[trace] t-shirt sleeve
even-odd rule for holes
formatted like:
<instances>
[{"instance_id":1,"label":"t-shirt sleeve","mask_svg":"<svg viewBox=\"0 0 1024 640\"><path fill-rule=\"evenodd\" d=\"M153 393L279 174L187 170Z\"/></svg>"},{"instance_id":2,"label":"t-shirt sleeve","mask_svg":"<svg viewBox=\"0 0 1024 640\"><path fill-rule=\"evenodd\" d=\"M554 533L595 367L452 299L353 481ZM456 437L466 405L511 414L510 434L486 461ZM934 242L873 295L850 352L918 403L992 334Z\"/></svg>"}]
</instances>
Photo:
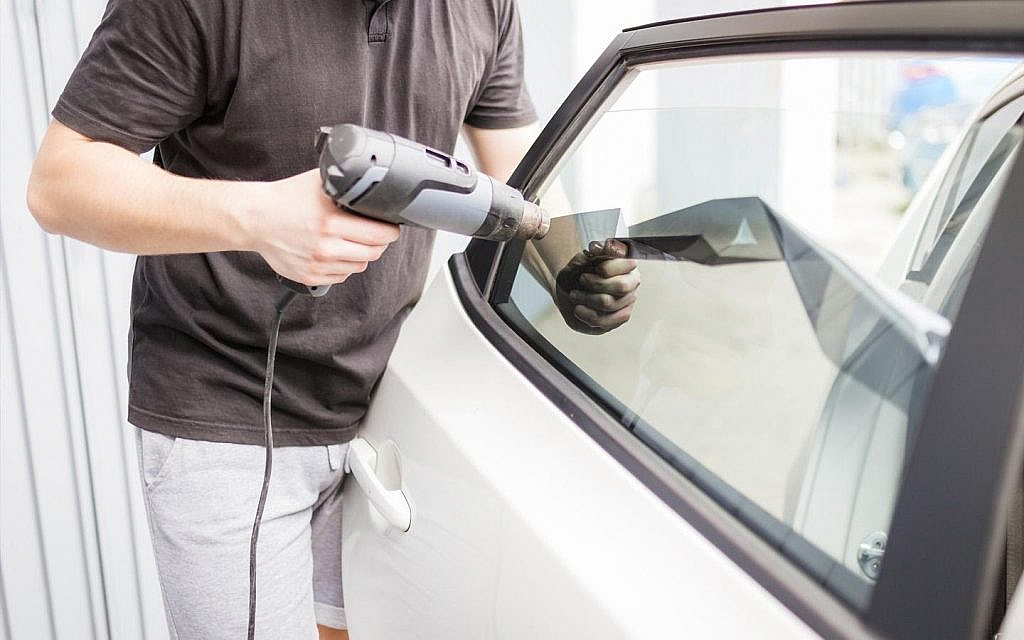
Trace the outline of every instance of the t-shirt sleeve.
<instances>
[{"instance_id":1,"label":"t-shirt sleeve","mask_svg":"<svg viewBox=\"0 0 1024 640\"><path fill-rule=\"evenodd\" d=\"M537 118L532 101L525 85L523 69L524 59L521 22L515 0L508 0L505 4L499 28L496 54L488 76L484 81L479 96L465 119L465 123L476 128L497 129L522 126L535 122Z\"/></svg>"},{"instance_id":2,"label":"t-shirt sleeve","mask_svg":"<svg viewBox=\"0 0 1024 640\"><path fill-rule=\"evenodd\" d=\"M202 39L191 14L181 0L110 0L100 24L72 74L52 113L58 121L90 138L116 144L137 153L146 151L198 118L204 110L206 91L206 67Z\"/></svg>"}]
</instances>

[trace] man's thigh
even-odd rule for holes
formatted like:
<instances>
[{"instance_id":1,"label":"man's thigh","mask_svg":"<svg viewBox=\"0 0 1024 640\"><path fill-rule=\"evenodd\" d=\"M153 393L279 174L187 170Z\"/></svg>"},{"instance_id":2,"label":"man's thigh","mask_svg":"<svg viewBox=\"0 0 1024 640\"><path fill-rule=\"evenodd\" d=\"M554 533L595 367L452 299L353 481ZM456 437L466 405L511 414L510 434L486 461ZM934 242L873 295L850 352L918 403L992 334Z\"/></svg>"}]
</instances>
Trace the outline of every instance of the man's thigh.
<instances>
[{"instance_id":1,"label":"man's thigh","mask_svg":"<svg viewBox=\"0 0 1024 640\"><path fill-rule=\"evenodd\" d=\"M263 476L264 448L175 438L140 430L138 436L140 465L152 538L172 639L244 639L247 630L249 585L248 572L251 528ZM313 573L310 520L314 504L336 473L329 459L327 447L285 447L275 449L273 475L262 522L258 547L256 636L260 638L317 638L312 587Z\"/></svg>"}]
</instances>

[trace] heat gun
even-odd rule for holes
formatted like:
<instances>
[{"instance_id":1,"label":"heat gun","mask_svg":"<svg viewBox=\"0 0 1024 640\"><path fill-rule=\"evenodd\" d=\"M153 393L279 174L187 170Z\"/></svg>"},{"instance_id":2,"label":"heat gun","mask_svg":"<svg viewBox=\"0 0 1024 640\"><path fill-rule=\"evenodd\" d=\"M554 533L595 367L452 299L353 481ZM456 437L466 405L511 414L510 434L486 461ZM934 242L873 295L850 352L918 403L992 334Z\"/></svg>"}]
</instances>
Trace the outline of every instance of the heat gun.
<instances>
[{"instance_id":1,"label":"heat gun","mask_svg":"<svg viewBox=\"0 0 1024 640\"><path fill-rule=\"evenodd\" d=\"M525 200L519 191L470 168L467 164L445 153L394 135L350 124L319 129L315 142L324 190L336 205L357 214L383 221L445 231L489 240L536 239L545 236L551 222L548 214L536 204ZM282 278L282 283L291 290L316 296L324 295L331 285L310 287Z\"/></svg>"}]
</instances>

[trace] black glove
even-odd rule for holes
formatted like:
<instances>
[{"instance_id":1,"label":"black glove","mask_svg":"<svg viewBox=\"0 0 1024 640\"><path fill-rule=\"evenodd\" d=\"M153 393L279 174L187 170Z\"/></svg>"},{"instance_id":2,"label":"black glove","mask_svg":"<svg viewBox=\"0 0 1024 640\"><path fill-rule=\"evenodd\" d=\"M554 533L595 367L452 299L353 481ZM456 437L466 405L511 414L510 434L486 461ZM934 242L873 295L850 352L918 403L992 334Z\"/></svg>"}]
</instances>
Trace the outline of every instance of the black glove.
<instances>
[{"instance_id":1,"label":"black glove","mask_svg":"<svg viewBox=\"0 0 1024 640\"><path fill-rule=\"evenodd\" d=\"M636 261L625 257L627 253L626 245L613 239L608 239L603 243L594 241L584 250L577 254L558 272L555 282L555 303L569 327L582 333L595 335L605 333L627 322L632 312L640 279Z\"/></svg>"}]
</instances>

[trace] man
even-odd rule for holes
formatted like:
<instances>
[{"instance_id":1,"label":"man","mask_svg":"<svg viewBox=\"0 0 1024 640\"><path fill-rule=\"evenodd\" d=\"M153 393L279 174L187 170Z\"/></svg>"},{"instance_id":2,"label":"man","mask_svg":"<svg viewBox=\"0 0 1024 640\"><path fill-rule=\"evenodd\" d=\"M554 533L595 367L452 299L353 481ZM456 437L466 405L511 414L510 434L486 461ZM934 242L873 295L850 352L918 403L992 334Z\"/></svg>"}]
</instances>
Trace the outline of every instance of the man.
<instances>
[{"instance_id":1,"label":"man","mask_svg":"<svg viewBox=\"0 0 1024 640\"><path fill-rule=\"evenodd\" d=\"M523 83L520 23L513 0L308 0L113 0L56 106L29 182L29 207L43 228L109 249L140 254L134 277L131 314L129 421L138 427L139 463L171 638L243 638L247 624L249 534L263 470L261 395L269 327L279 286L272 272L311 285L336 284L325 298L297 297L285 311L278 352L274 402L275 468L260 538L258 638L346 638L340 579L340 491L344 456L405 319L423 287L433 233L371 221L335 208L321 191L312 141L317 126L350 122L394 133L450 152L462 128L483 171L505 180L533 138L534 111ZM628 260L601 261L602 283L579 286L566 315L594 331L606 331L627 319L636 282ZM138 156L155 146L153 165Z\"/></svg>"}]
</instances>

